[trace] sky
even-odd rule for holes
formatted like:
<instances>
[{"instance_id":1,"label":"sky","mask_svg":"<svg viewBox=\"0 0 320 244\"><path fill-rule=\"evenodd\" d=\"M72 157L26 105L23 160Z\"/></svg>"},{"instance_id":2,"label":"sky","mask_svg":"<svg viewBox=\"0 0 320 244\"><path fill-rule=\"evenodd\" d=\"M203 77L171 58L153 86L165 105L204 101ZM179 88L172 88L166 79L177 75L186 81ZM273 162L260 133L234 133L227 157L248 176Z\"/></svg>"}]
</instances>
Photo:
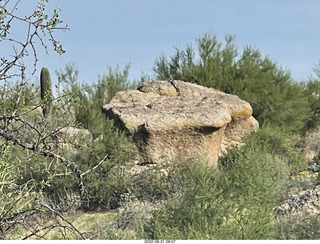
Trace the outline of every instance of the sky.
<instances>
[{"instance_id":1,"label":"sky","mask_svg":"<svg viewBox=\"0 0 320 244\"><path fill-rule=\"evenodd\" d=\"M106 74L109 67L115 68L118 64L121 69L130 63L130 80L139 80L143 74L154 75L152 69L155 59L163 53L170 55L174 53L174 47L183 48L190 43L195 47L195 39L200 37L207 33L217 36L218 40L223 42L225 35L234 35L236 39L235 43L240 50L247 44L259 49L261 53L271 58L284 69L290 71L293 78L298 81L308 79L313 73L313 69L318 63L320 59L320 1L316 0L112 0L49 0L48 10L58 6L61 10L59 17L69 26L70 31L62 32L56 32L56 38L62 43L66 53L60 56L52 52L47 55L43 52L39 54L39 71L42 66L47 66L52 70L63 69L67 63L74 63L79 71L80 80L88 83L96 81L99 75ZM24 2L30 4L30 0L21 0Z\"/></svg>"}]
</instances>

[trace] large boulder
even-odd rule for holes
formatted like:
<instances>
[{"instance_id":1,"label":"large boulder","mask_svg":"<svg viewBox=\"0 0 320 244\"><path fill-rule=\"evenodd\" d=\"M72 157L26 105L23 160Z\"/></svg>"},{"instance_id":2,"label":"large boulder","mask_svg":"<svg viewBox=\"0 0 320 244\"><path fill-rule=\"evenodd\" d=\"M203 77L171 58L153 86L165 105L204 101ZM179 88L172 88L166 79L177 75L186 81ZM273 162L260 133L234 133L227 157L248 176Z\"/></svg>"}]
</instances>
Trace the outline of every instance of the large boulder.
<instances>
[{"instance_id":1,"label":"large boulder","mask_svg":"<svg viewBox=\"0 0 320 244\"><path fill-rule=\"evenodd\" d=\"M136 90L122 91L117 93L109 103L103 107L104 113L110 118L114 119L116 126L127 131L132 136L140 154L140 163L144 164L164 162L170 160L177 160L182 161L199 157L207 160L212 164L216 164L219 156L229 147L241 144L243 135L249 133L258 129L258 123L252 116L252 109L249 103L238 98L237 96L224 93L215 89L209 88L194 84L176 80L174 81L161 81L145 82Z\"/></svg>"}]
</instances>

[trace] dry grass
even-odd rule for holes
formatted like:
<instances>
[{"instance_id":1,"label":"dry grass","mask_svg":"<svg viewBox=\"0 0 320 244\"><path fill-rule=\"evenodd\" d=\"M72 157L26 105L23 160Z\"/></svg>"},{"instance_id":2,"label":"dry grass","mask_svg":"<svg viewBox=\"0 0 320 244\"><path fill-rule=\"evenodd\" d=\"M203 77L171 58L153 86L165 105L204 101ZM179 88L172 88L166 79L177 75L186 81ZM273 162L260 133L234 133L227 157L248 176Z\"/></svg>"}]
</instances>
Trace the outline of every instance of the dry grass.
<instances>
[{"instance_id":1,"label":"dry grass","mask_svg":"<svg viewBox=\"0 0 320 244\"><path fill-rule=\"evenodd\" d=\"M90 213L80 212L65 214L67 213L62 214L64 219L58 216L54 219L48 216L46 217L42 216L35 219L28 222L28 228L24 228L21 226L17 227L11 234L10 239L22 239L30 234L29 240L66 240L81 239L80 234L76 232L79 231L84 238L89 239L96 239L97 233L97 229L101 224L106 225L111 225L115 222L118 215L117 211L107 211L109 212L93 213L95 212ZM30 235L36 232L37 229L42 231L37 231L37 235ZM66 222L72 223L72 226ZM77 230L73 229L74 226Z\"/></svg>"}]
</instances>

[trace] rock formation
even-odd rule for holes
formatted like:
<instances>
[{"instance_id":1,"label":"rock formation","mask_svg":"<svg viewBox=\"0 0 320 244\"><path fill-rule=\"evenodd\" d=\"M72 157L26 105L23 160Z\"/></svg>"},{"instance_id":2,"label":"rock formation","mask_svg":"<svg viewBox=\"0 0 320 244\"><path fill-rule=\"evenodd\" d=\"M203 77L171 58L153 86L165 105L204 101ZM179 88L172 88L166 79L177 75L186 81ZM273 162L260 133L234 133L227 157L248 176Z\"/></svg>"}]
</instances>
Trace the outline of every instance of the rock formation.
<instances>
[{"instance_id":1,"label":"rock formation","mask_svg":"<svg viewBox=\"0 0 320 244\"><path fill-rule=\"evenodd\" d=\"M307 213L314 214L319 213L320 207L320 185L317 185L314 189L310 189L299 193L290 197L283 202L281 204L277 209L276 214L277 212L277 218L285 216L303 214L307 212Z\"/></svg>"},{"instance_id":2,"label":"rock formation","mask_svg":"<svg viewBox=\"0 0 320 244\"><path fill-rule=\"evenodd\" d=\"M207 160L212 164L216 164L219 156L222 153L229 147L241 144L243 135L249 133L258 129L258 123L252 116L252 109L249 103L238 98L237 96L224 93L215 89L205 87L190 83L174 80L176 81L161 81L145 82L136 90L122 91L117 93L109 103L103 107L104 113L110 118L114 119L116 126L127 131L131 135L139 151L140 159L140 164L157 163L164 162L170 160L177 160L182 161L195 158L203 158Z\"/></svg>"}]
</instances>

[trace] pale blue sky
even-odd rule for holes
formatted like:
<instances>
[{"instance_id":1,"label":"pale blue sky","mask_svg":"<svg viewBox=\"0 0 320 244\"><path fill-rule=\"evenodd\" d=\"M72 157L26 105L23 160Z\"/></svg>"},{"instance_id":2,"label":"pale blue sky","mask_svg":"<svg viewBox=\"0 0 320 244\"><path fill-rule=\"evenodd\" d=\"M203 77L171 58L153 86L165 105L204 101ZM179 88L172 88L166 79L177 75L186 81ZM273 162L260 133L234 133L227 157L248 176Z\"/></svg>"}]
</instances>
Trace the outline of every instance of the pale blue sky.
<instances>
[{"instance_id":1,"label":"pale blue sky","mask_svg":"<svg viewBox=\"0 0 320 244\"><path fill-rule=\"evenodd\" d=\"M140 79L142 72L153 76L152 68L155 59L163 52L169 55L174 52L174 46L183 48L188 44L195 44L194 39L206 33L216 34L218 39L223 41L226 34L236 35L236 45L241 49L245 45L252 45L273 59L285 69L289 69L296 80L305 79L312 74L312 70L320 59L320 1L314 0L155 0L50 0L50 6L61 8L60 18L70 27L71 31L59 33L56 35L63 45L67 52L61 56L51 53L47 55L39 54L39 67L47 66L52 70L63 68L66 63L74 62L80 73L80 80L87 82L95 81L99 74L107 73L107 67L120 65L120 69L130 62L130 79Z\"/></svg>"}]
</instances>

